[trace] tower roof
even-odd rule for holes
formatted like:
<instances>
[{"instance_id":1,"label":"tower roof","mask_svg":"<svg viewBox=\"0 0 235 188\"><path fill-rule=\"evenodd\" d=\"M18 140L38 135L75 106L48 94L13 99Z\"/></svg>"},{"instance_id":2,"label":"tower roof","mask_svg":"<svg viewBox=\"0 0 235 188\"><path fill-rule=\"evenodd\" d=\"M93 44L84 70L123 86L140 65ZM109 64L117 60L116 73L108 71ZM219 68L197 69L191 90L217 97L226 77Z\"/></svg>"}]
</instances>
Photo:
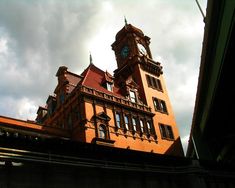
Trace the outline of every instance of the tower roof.
<instances>
[{"instance_id":1,"label":"tower roof","mask_svg":"<svg viewBox=\"0 0 235 188\"><path fill-rule=\"evenodd\" d=\"M134 33L141 36L144 36L144 34L141 29L138 28L130 24L125 24L125 25L116 35L116 40L119 38L121 38L123 34L127 33L129 32Z\"/></svg>"}]
</instances>

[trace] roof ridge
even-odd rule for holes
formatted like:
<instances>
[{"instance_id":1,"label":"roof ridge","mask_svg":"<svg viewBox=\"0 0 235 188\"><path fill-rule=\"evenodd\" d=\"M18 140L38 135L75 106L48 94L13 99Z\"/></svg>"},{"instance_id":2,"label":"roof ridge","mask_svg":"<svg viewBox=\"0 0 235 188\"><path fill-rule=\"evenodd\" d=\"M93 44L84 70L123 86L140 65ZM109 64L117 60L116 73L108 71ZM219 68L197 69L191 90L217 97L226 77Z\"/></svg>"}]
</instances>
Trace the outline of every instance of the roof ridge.
<instances>
[{"instance_id":1,"label":"roof ridge","mask_svg":"<svg viewBox=\"0 0 235 188\"><path fill-rule=\"evenodd\" d=\"M81 74L83 77L81 84L82 85L83 85L87 77L89 69L91 65L90 63L89 65Z\"/></svg>"}]
</instances>

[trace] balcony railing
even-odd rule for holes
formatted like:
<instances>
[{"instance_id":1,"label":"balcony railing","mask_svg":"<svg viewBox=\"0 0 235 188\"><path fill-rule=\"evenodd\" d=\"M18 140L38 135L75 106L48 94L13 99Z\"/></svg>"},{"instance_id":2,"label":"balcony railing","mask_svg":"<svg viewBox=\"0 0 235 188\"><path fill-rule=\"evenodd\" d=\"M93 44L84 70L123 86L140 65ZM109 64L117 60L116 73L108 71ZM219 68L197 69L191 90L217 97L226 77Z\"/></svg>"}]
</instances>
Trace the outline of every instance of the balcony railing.
<instances>
[{"instance_id":1,"label":"balcony railing","mask_svg":"<svg viewBox=\"0 0 235 188\"><path fill-rule=\"evenodd\" d=\"M130 100L123 98L118 97L113 95L107 94L92 88L90 88L86 86L81 86L80 89L81 92L93 95L116 103L122 104L129 107L144 111L149 112L151 112L151 108L146 105L138 103L131 102Z\"/></svg>"}]
</instances>

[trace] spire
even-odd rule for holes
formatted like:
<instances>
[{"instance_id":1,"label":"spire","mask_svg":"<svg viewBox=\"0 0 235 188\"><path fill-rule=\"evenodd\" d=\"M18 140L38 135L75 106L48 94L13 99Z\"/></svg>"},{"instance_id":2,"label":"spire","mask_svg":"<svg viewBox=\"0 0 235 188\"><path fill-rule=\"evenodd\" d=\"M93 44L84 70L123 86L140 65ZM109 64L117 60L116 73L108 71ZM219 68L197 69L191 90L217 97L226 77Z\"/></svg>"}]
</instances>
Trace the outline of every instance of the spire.
<instances>
[{"instance_id":1,"label":"spire","mask_svg":"<svg viewBox=\"0 0 235 188\"><path fill-rule=\"evenodd\" d=\"M93 64L91 52L88 52L91 54L89 56L90 64Z\"/></svg>"},{"instance_id":2,"label":"spire","mask_svg":"<svg viewBox=\"0 0 235 188\"><path fill-rule=\"evenodd\" d=\"M128 23L127 24L127 20L125 16L124 17L125 27L126 27Z\"/></svg>"}]
</instances>

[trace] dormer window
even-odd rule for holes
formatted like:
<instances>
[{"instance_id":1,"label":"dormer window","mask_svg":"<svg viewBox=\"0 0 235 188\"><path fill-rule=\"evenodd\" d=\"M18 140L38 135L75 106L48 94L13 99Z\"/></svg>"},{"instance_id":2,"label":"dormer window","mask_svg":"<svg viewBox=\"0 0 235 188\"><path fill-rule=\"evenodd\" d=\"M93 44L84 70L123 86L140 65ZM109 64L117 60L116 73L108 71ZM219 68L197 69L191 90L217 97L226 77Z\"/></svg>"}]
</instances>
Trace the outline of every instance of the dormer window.
<instances>
[{"instance_id":1,"label":"dormer window","mask_svg":"<svg viewBox=\"0 0 235 188\"><path fill-rule=\"evenodd\" d=\"M106 82L106 87L108 91L112 92L113 90L113 84L109 82Z\"/></svg>"},{"instance_id":2,"label":"dormer window","mask_svg":"<svg viewBox=\"0 0 235 188\"><path fill-rule=\"evenodd\" d=\"M130 90L129 92L130 94L130 98L131 102L135 102L136 103L137 102L136 97L136 95L134 91Z\"/></svg>"}]
</instances>

